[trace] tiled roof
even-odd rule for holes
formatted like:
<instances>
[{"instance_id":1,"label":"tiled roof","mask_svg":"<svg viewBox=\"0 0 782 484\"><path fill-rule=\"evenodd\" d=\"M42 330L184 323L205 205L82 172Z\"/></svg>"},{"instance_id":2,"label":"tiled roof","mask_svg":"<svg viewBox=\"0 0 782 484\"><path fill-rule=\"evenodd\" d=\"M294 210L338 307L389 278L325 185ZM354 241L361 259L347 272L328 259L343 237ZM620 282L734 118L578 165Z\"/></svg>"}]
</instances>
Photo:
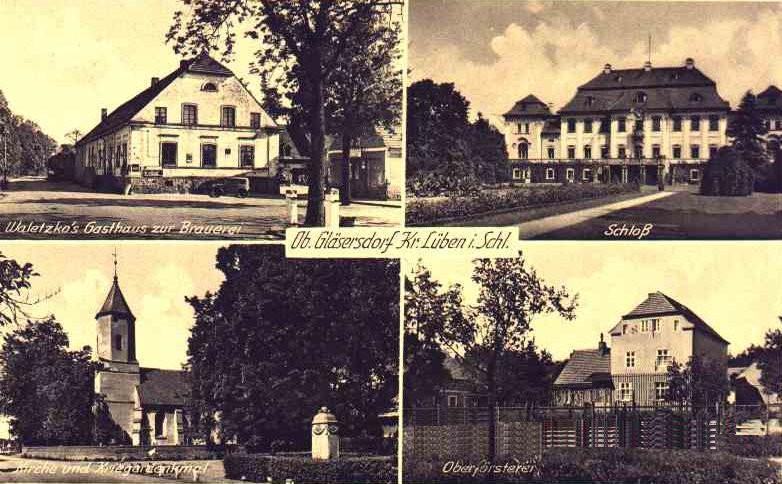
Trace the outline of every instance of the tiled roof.
<instances>
[{"instance_id":1,"label":"tiled roof","mask_svg":"<svg viewBox=\"0 0 782 484\"><path fill-rule=\"evenodd\" d=\"M139 389L139 395L142 405L171 406L182 406L186 405L189 392L189 385L187 379L187 375L185 371L158 369L152 368L140 368L141 383Z\"/></svg>"},{"instance_id":2,"label":"tiled roof","mask_svg":"<svg viewBox=\"0 0 782 484\"><path fill-rule=\"evenodd\" d=\"M535 96L531 94L521 100L516 102L512 108L502 116L506 117L516 115L531 116L547 116L551 115L548 105Z\"/></svg>"},{"instance_id":3,"label":"tiled roof","mask_svg":"<svg viewBox=\"0 0 782 484\"><path fill-rule=\"evenodd\" d=\"M765 111L782 111L782 91L774 85L771 85L764 91L757 95L757 109Z\"/></svg>"},{"instance_id":4,"label":"tiled roof","mask_svg":"<svg viewBox=\"0 0 782 484\"><path fill-rule=\"evenodd\" d=\"M599 349L591 349L587 350L575 350L571 353L570 357L565 366L560 373L554 383L555 386L591 386L598 381L607 379L610 374L610 350L606 351L602 351Z\"/></svg>"},{"instance_id":5,"label":"tiled roof","mask_svg":"<svg viewBox=\"0 0 782 484\"><path fill-rule=\"evenodd\" d=\"M691 310L681 303L657 290L657 292L649 293L647 299L637 306L630 312L623 316L623 319L633 319L646 317L667 315L680 314L684 316L695 325L695 329L710 335L727 344L728 342L696 314Z\"/></svg>"},{"instance_id":6,"label":"tiled roof","mask_svg":"<svg viewBox=\"0 0 782 484\"><path fill-rule=\"evenodd\" d=\"M561 131L561 122L559 116L555 116L546 120L543 128L542 133L543 134L559 135Z\"/></svg>"},{"instance_id":7,"label":"tiled roof","mask_svg":"<svg viewBox=\"0 0 782 484\"><path fill-rule=\"evenodd\" d=\"M177 78L182 74L186 72L209 74L221 76L233 76L231 71L204 52L195 58L186 61L182 61L177 69L114 110L94 128L78 141L77 145L89 142L120 127L131 119Z\"/></svg>"},{"instance_id":8,"label":"tiled roof","mask_svg":"<svg viewBox=\"0 0 782 484\"><path fill-rule=\"evenodd\" d=\"M559 112L563 114L578 114L612 112L628 112L633 109L657 111L678 110L712 110L725 111L729 110L729 103L719 96L715 83L696 68L678 67L663 67L665 68L611 70L602 72L587 83L579 87L575 96ZM645 95L645 101L638 102L639 94Z\"/></svg>"},{"instance_id":9,"label":"tiled roof","mask_svg":"<svg viewBox=\"0 0 782 484\"><path fill-rule=\"evenodd\" d=\"M126 315L132 318L134 317L125 299L119 286L117 277L115 276L112 286L102 306L96 316L96 318L100 316L109 314L120 315Z\"/></svg>"}]
</instances>

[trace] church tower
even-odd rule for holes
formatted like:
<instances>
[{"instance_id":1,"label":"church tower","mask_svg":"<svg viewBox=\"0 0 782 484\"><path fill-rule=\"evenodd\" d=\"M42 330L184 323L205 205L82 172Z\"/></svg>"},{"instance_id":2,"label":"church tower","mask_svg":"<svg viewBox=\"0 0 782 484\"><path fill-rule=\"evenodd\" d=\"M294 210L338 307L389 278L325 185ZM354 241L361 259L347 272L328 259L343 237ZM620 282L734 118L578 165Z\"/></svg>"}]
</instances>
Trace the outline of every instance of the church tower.
<instances>
[{"instance_id":1,"label":"church tower","mask_svg":"<svg viewBox=\"0 0 782 484\"><path fill-rule=\"evenodd\" d=\"M135 336L135 319L123 295L119 285L116 267L117 263L115 254L115 266L113 283L103 304L95 315L97 334L97 360L103 364L103 369L96 373L95 382L95 392L104 396L113 420L125 432L121 440L135 443L138 439L139 424L135 421L137 405L137 389L140 384L140 369L136 359Z\"/></svg>"}]
</instances>

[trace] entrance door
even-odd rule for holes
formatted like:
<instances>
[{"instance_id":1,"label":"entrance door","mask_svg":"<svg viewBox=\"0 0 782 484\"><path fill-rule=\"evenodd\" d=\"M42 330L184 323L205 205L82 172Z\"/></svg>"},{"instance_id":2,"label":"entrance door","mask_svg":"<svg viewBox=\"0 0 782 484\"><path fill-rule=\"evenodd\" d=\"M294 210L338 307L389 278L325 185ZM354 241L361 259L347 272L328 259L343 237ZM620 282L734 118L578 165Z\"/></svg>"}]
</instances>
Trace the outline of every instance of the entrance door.
<instances>
[{"instance_id":1,"label":"entrance door","mask_svg":"<svg viewBox=\"0 0 782 484\"><path fill-rule=\"evenodd\" d=\"M368 163L366 160L358 159L351 159L351 195L358 197L366 197L369 191L368 182Z\"/></svg>"},{"instance_id":2,"label":"entrance door","mask_svg":"<svg viewBox=\"0 0 782 484\"><path fill-rule=\"evenodd\" d=\"M172 167L176 167L177 163L177 142L162 142L161 145L161 163L163 168Z\"/></svg>"},{"instance_id":3,"label":"entrance door","mask_svg":"<svg viewBox=\"0 0 782 484\"><path fill-rule=\"evenodd\" d=\"M201 151L202 167L211 168L216 167L216 158L217 146L214 144L202 144Z\"/></svg>"}]
</instances>

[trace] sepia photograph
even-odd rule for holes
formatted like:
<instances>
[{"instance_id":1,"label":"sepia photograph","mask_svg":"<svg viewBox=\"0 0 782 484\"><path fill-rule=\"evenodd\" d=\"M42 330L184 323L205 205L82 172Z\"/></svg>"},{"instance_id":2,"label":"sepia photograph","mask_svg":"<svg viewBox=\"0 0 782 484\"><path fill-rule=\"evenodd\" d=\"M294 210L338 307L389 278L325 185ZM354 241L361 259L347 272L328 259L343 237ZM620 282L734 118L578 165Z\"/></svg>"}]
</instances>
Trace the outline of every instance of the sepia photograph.
<instances>
[{"instance_id":1,"label":"sepia photograph","mask_svg":"<svg viewBox=\"0 0 782 484\"><path fill-rule=\"evenodd\" d=\"M782 235L782 90L782 62L776 54L782 47L782 9L777 2L594 2L495 0L410 0L409 81L407 88L407 225L518 226L521 239L779 239Z\"/></svg>"},{"instance_id":2,"label":"sepia photograph","mask_svg":"<svg viewBox=\"0 0 782 484\"><path fill-rule=\"evenodd\" d=\"M779 243L757 245L713 244L706 246L621 242L608 245L528 244L516 258L463 260L435 256L405 261L403 447L405 483L620 482L679 483L718 483L780 482L782 457L782 375L782 272Z\"/></svg>"},{"instance_id":3,"label":"sepia photograph","mask_svg":"<svg viewBox=\"0 0 782 484\"><path fill-rule=\"evenodd\" d=\"M286 259L281 245L89 245L17 244L3 248L0 260L0 482L150 482L397 483L399 324L399 261L372 259Z\"/></svg>"},{"instance_id":4,"label":"sepia photograph","mask_svg":"<svg viewBox=\"0 0 782 484\"><path fill-rule=\"evenodd\" d=\"M9 0L0 4L0 44L8 69L0 86L0 237L14 239L282 239L287 227L394 226L402 224L402 99L404 2L365 0L333 2L184 0L57 1Z\"/></svg>"}]
</instances>

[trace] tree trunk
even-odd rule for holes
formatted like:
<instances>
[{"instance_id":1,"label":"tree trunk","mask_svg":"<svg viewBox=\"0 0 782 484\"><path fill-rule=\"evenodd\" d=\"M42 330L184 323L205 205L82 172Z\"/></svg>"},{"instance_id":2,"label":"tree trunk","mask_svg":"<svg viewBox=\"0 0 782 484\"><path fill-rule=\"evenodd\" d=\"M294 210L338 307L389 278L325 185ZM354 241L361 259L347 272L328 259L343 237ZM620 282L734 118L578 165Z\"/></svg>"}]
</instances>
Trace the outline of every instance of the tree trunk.
<instances>
[{"instance_id":1,"label":"tree trunk","mask_svg":"<svg viewBox=\"0 0 782 484\"><path fill-rule=\"evenodd\" d=\"M325 121L323 80L320 74L320 56L313 55L315 68L319 72L312 76L312 100L310 116L311 144L309 175L309 188L307 208L304 225L311 227L322 227L325 222L325 216L323 204L324 196L324 156L325 134Z\"/></svg>"},{"instance_id":2,"label":"tree trunk","mask_svg":"<svg viewBox=\"0 0 782 484\"><path fill-rule=\"evenodd\" d=\"M342 149L341 172L342 179L340 197L341 205L350 205L351 199L351 187L350 152L350 148L352 140L347 133L343 133L342 138Z\"/></svg>"}]
</instances>

